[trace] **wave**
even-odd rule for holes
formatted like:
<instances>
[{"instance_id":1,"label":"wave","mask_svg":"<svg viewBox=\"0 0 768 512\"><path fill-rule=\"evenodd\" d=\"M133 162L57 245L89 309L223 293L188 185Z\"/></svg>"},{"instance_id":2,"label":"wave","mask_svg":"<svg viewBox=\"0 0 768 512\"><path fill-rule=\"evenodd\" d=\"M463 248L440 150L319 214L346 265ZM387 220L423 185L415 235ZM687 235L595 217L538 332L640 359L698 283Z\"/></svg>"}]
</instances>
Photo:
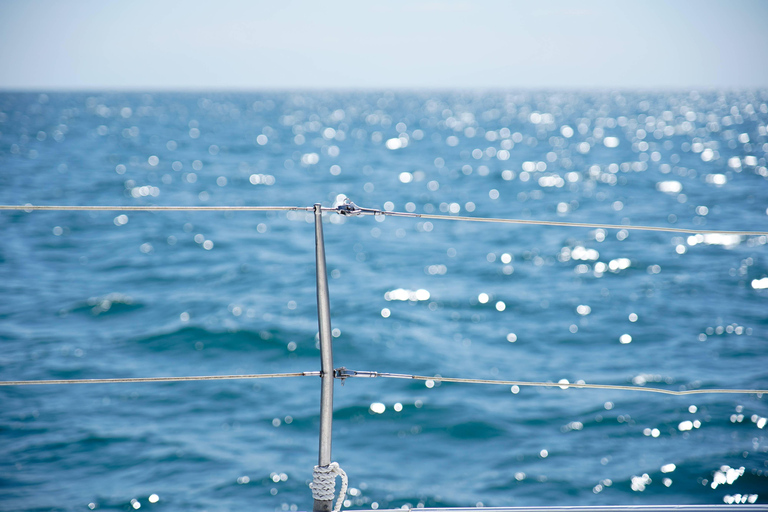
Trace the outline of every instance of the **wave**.
<instances>
[{"instance_id":1,"label":"wave","mask_svg":"<svg viewBox=\"0 0 768 512\"><path fill-rule=\"evenodd\" d=\"M137 301L131 296L114 292L103 296L95 296L76 304L72 307L63 309L60 314L72 313L89 314L94 316L107 315L119 315L135 311L145 307L144 303Z\"/></svg>"},{"instance_id":2,"label":"wave","mask_svg":"<svg viewBox=\"0 0 768 512\"><path fill-rule=\"evenodd\" d=\"M128 345L149 350L153 352L201 350L220 352L226 352L261 353L260 357L268 352L276 358L281 358L288 354L295 354L300 357L313 356L317 354L314 338L309 338L306 333L296 332L288 332L282 329L272 328L257 331L248 329L214 330L199 326L186 326L165 332L127 340Z\"/></svg>"}]
</instances>

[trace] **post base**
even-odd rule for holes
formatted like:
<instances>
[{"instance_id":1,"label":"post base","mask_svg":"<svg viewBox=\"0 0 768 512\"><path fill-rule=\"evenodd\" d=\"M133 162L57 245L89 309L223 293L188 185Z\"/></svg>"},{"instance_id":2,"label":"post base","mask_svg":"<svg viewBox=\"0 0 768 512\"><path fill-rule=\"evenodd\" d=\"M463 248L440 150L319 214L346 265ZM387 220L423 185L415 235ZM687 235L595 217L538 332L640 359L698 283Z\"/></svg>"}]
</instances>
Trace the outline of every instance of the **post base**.
<instances>
[{"instance_id":1,"label":"post base","mask_svg":"<svg viewBox=\"0 0 768 512\"><path fill-rule=\"evenodd\" d=\"M322 500L314 500L313 512L331 512L333 509L333 500L328 501Z\"/></svg>"}]
</instances>

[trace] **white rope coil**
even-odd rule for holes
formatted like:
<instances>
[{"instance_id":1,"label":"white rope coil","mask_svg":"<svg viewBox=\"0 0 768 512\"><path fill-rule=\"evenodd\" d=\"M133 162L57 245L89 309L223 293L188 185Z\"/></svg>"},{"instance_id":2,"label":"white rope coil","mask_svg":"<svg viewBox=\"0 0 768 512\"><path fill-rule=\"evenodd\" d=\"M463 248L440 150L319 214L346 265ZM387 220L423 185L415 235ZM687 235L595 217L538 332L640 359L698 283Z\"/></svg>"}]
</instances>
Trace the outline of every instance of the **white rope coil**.
<instances>
[{"instance_id":1,"label":"white rope coil","mask_svg":"<svg viewBox=\"0 0 768 512\"><path fill-rule=\"evenodd\" d=\"M314 466L313 477L313 481L310 486L314 500L323 501L332 501L335 496L335 480L337 475L342 477L342 484L338 499L334 508L334 512L340 511L345 498L348 485L348 479L346 473L342 470L337 462L333 462L327 466Z\"/></svg>"}]
</instances>

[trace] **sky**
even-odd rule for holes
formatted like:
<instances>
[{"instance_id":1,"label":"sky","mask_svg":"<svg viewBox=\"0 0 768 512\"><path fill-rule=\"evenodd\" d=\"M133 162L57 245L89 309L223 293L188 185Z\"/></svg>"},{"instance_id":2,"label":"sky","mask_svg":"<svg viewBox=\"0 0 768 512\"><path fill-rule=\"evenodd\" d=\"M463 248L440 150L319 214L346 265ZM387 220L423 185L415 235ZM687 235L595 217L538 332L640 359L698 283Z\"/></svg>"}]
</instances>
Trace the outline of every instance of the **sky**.
<instances>
[{"instance_id":1,"label":"sky","mask_svg":"<svg viewBox=\"0 0 768 512\"><path fill-rule=\"evenodd\" d=\"M768 0L589 1L438 0L318 1L288 0L277 2L234 0L199 1L193 0L0 0L0 89L9 90L212 90L314 89L453 88L747 88L768 86Z\"/></svg>"}]
</instances>

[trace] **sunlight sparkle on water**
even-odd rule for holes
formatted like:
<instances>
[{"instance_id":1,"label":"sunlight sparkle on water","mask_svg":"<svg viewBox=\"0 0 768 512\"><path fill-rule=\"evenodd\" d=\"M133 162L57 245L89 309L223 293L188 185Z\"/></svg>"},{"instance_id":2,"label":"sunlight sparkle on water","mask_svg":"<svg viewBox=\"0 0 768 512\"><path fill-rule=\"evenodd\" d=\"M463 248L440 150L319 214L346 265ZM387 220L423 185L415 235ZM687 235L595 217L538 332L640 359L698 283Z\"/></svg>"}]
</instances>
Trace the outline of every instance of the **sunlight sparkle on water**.
<instances>
[{"instance_id":1,"label":"sunlight sparkle on water","mask_svg":"<svg viewBox=\"0 0 768 512\"><path fill-rule=\"evenodd\" d=\"M198 91L174 98L100 93L53 110L54 94L44 107L6 93L0 112L1 140L12 179L6 193L23 203L112 204L268 205L341 204L349 193L360 206L413 213L601 223L616 228L517 228L422 219L326 216L330 278L343 310L331 335L363 368L396 371L447 372L501 379L550 380L548 393L507 385L519 408L497 407L491 394L441 384L439 377L425 378L423 386L390 387L377 396L357 383L343 393L370 409L338 419L354 438L357 419L383 420L381 435L400 434L415 456L428 459L460 435L464 419L450 409L464 408L470 422L485 410L498 417L478 420L480 429L514 444L519 430L501 428L506 420L540 423L539 440L511 454L515 485L536 486L547 464L563 493L528 493L532 505L559 505L575 492L610 501L623 493L640 500L705 500L714 480L726 504L757 500L749 492L759 474L768 413L752 398L741 410L718 414L719 402L668 401L651 394L606 394L601 405L592 392L580 392L568 379L587 373L600 382L688 389L753 386L749 376L760 375L762 329L755 314L768 292L768 272L763 254L768 237L708 234L701 231L767 229L768 205L762 192L768 179L768 90L661 93L620 91L582 93L554 92L315 93L310 91L243 95ZM15 318L36 318L45 332L58 328L32 312L60 309L46 289L64 289L62 336L71 322L73 339L108 321L128 340L150 340L121 352L139 375L163 374L162 357L144 357L156 348L173 357L178 374L196 374L205 359L242 374L241 351L263 350L286 358L289 368L312 356L314 326L301 320L316 298L301 263L310 261L312 212L298 211L249 215L108 213L90 216L35 214L20 218L46 236L42 243L20 244L13 231L34 236L13 218L7 225L6 267L24 269L24 261L37 262L16 284L30 293L30 301L8 301ZM416 475L397 488L364 496L349 488L346 507L388 509L411 501L413 507L479 499L453 488L432 497L428 475ZM244 469L225 480L240 490L226 499L261 491L269 508L295 511L304 491L281 485L280 473L248 477ZM299 437L311 424L272 406L247 410L255 429ZM448 480L484 471L482 464L500 443L478 443L476 454L444 474ZM689 445L714 446L728 440L717 466L702 466ZM97 359L105 347L77 340L61 356ZM362 445L361 457L379 456L384 473L402 465L395 452L376 454L376 442ZM5 357L23 369L27 345L46 336L20 336L18 349ZM90 275L106 289L86 301L76 293ZM187 423L203 431L222 422L214 409ZM512 499L506 489L488 487L482 501L502 505ZM150 400L132 402L136 414L163 421ZM646 225L690 231L683 235L639 232L627 228ZM113 300L108 291L137 288L135 304ZM281 458L279 443L260 447L265 458ZM157 495L135 494L136 504L152 509ZM718 359L711 365L691 365L685 354ZM213 398L224 388L240 393L241 382L214 385ZM102 168L97 188L81 172ZM266 401L272 385L258 383L252 387ZM423 416L425 394L441 406ZM45 364L44 342L28 353ZM591 450L592 456L577 457L569 442ZM301 380L290 407L305 399ZM88 417L110 419L112 406ZM646 457L645 464L628 468L625 461ZM37 165L45 183L25 171ZM100 148L90 160L87 149L94 140ZM221 443L219 447L237 453L237 443ZM179 287L163 298L166 282ZM133 325L141 326L135 338L126 334ZM16 257L13 248L36 248ZM208 298L199 283L212 282ZM201 508L215 508L216 496Z\"/></svg>"},{"instance_id":2,"label":"sunlight sparkle on water","mask_svg":"<svg viewBox=\"0 0 768 512\"><path fill-rule=\"evenodd\" d=\"M682 184L678 181L661 181L663 182L658 182L656 186L659 191L672 194L678 193L682 191Z\"/></svg>"},{"instance_id":3,"label":"sunlight sparkle on water","mask_svg":"<svg viewBox=\"0 0 768 512\"><path fill-rule=\"evenodd\" d=\"M743 476L745 469L743 466L737 469L731 467L727 465L722 465L719 470L714 473L711 485L711 489L715 489L720 485L732 485L739 477Z\"/></svg>"},{"instance_id":4,"label":"sunlight sparkle on water","mask_svg":"<svg viewBox=\"0 0 768 512\"><path fill-rule=\"evenodd\" d=\"M740 244L744 238L740 235L735 234L713 233L709 233L707 234L699 234L688 236L686 239L686 243L690 246L694 246L698 244L714 245L733 246Z\"/></svg>"},{"instance_id":5,"label":"sunlight sparkle on water","mask_svg":"<svg viewBox=\"0 0 768 512\"><path fill-rule=\"evenodd\" d=\"M644 474L641 476L631 476L631 490L638 492L643 492L646 488L652 481L648 474Z\"/></svg>"},{"instance_id":6,"label":"sunlight sparkle on water","mask_svg":"<svg viewBox=\"0 0 768 512\"><path fill-rule=\"evenodd\" d=\"M713 184L717 186L722 186L727 183L727 179L726 175L722 174L709 174L705 176L705 181L710 184Z\"/></svg>"},{"instance_id":7,"label":"sunlight sparkle on water","mask_svg":"<svg viewBox=\"0 0 768 512\"><path fill-rule=\"evenodd\" d=\"M400 288L385 292L384 299L388 301L426 301L430 299L430 292L424 289L410 290Z\"/></svg>"}]
</instances>

